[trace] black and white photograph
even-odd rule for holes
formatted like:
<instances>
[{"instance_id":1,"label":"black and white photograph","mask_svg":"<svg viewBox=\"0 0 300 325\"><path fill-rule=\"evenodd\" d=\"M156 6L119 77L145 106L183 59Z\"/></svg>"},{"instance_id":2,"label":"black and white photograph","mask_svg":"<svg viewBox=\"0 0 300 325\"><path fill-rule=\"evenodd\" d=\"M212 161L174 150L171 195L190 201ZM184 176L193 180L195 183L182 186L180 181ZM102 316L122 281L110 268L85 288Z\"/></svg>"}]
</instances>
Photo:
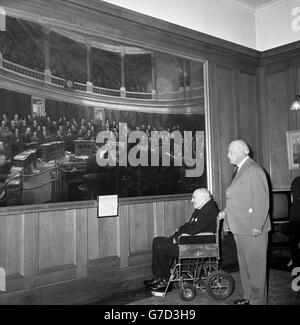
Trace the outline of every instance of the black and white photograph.
<instances>
[{"instance_id":1,"label":"black and white photograph","mask_svg":"<svg viewBox=\"0 0 300 325\"><path fill-rule=\"evenodd\" d=\"M239 305L300 305L300 22L300 0L69 0L0 0L0 305L70 305L101 306L100 320L127 320L202 319L198 307L227 305L237 310Z\"/></svg>"}]
</instances>

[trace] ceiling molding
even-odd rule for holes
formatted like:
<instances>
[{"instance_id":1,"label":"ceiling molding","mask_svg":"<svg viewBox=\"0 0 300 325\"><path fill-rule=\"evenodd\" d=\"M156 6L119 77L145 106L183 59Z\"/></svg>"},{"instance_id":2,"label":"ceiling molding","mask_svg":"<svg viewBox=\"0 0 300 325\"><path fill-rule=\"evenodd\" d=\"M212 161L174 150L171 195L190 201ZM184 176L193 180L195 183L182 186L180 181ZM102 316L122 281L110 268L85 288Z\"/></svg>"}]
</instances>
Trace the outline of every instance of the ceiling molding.
<instances>
[{"instance_id":1,"label":"ceiling molding","mask_svg":"<svg viewBox=\"0 0 300 325\"><path fill-rule=\"evenodd\" d=\"M246 2L247 1L239 0L224 0L222 1L226 2L232 6L236 7L237 8L252 14L255 14L255 6Z\"/></svg>"},{"instance_id":2,"label":"ceiling molding","mask_svg":"<svg viewBox=\"0 0 300 325\"><path fill-rule=\"evenodd\" d=\"M290 0L277 0L261 5L256 8L255 14L258 15L262 14L268 11L272 10L281 6L285 3L286 3Z\"/></svg>"},{"instance_id":3,"label":"ceiling molding","mask_svg":"<svg viewBox=\"0 0 300 325\"><path fill-rule=\"evenodd\" d=\"M222 1L227 2L230 4L235 7L243 10L249 13L251 13L255 15L262 13L266 11L271 10L280 6L283 4L288 2L290 0L270 0L260 5L255 5L246 1L247 0L224 0Z\"/></svg>"}]
</instances>

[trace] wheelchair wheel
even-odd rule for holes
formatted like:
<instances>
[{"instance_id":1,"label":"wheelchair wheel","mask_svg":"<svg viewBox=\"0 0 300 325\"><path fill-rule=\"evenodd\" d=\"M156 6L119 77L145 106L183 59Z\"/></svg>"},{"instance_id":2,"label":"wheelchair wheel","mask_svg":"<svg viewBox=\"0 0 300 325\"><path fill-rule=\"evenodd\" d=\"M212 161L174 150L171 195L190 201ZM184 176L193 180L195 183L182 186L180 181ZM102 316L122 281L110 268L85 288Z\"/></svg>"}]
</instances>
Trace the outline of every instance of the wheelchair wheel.
<instances>
[{"instance_id":1,"label":"wheelchair wheel","mask_svg":"<svg viewBox=\"0 0 300 325\"><path fill-rule=\"evenodd\" d=\"M228 273L222 270L218 270L213 272L207 277L206 282L206 289L209 295L215 299L220 300L228 298L233 292L235 287L235 283L233 277Z\"/></svg>"},{"instance_id":2,"label":"wheelchair wheel","mask_svg":"<svg viewBox=\"0 0 300 325\"><path fill-rule=\"evenodd\" d=\"M199 273L198 280L198 284L199 282L200 287L205 287L206 280L209 275L213 272L218 270L218 267L216 262L205 262L202 267Z\"/></svg>"},{"instance_id":3,"label":"wheelchair wheel","mask_svg":"<svg viewBox=\"0 0 300 325\"><path fill-rule=\"evenodd\" d=\"M180 288L179 291L180 298L185 301L190 301L194 299L196 295L197 291L196 292L196 287L192 284L183 284L183 287Z\"/></svg>"}]
</instances>

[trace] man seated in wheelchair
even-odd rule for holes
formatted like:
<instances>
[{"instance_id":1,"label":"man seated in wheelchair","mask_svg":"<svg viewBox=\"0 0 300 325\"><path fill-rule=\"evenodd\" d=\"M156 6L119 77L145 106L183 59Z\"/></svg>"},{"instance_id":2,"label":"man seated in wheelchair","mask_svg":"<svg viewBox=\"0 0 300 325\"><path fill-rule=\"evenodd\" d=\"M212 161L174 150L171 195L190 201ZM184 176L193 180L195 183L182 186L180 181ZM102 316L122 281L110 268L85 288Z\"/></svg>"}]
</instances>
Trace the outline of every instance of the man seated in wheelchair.
<instances>
[{"instance_id":1,"label":"man seated in wheelchair","mask_svg":"<svg viewBox=\"0 0 300 325\"><path fill-rule=\"evenodd\" d=\"M173 258L177 258L179 253L178 238L181 234L195 235L199 233L208 232L216 233L216 226L219 210L216 203L213 199L211 194L205 187L194 190L191 201L194 207L194 211L188 222L187 222L177 229L173 235L169 237L154 237L152 245L152 266L154 278L153 279L144 281L145 286L151 290L151 292L164 292L167 286L170 275L170 263ZM200 236L198 237L185 238L184 244L203 243L207 243L207 236Z\"/></svg>"}]
</instances>

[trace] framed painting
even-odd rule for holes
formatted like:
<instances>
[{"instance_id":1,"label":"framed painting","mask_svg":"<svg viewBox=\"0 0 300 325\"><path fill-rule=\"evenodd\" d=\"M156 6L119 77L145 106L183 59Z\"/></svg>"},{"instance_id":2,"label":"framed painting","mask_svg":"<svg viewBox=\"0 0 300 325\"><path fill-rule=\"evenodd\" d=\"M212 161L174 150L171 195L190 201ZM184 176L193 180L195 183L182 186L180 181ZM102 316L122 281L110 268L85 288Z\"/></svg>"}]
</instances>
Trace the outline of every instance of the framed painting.
<instances>
[{"instance_id":1,"label":"framed painting","mask_svg":"<svg viewBox=\"0 0 300 325\"><path fill-rule=\"evenodd\" d=\"M8 148L7 171L7 187L11 194L5 202L6 206L94 200L97 196L116 195L120 198L145 196L174 195L192 193L195 188L207 187L212 188L211 172L210 131L208 99L207 61L199 57L183 55L181 51L160 50L150 44L139 48L139 43L125 44L120 38L113 41L100 37L95 40L93 35L79 36L76 28L72 32L56 26L45 27L38 17L32 20L9 15L7 19L7 30L0 41L0 49L4 60L9 63L11 73L15 75L6 87L0 86L0 97L6 105L0 109L5 123L14 119L14 133L0 141ZM20 77L20 72L26 80L26 89L14 81ZM21 175L19 184L13 183L16 172ZM72 93L65 87L71 79ZM48 40L46 57L44 39ZM45 74L46 63L51 73ZM20 45L29 50L19 51ZM86 43L91 46L87 52Z\"/></svg>"},{"instance_id":2,"label":"framed painting","mask_svg":"<svg viewBox=\"0 0 300 325\"><path fill-rule=\"evenodd\" d=\"M289 169L299 169L300 165L300 130L294 130L290 131L287 131L287 143L288 161Z\"/></svg>"}]
</instances>

